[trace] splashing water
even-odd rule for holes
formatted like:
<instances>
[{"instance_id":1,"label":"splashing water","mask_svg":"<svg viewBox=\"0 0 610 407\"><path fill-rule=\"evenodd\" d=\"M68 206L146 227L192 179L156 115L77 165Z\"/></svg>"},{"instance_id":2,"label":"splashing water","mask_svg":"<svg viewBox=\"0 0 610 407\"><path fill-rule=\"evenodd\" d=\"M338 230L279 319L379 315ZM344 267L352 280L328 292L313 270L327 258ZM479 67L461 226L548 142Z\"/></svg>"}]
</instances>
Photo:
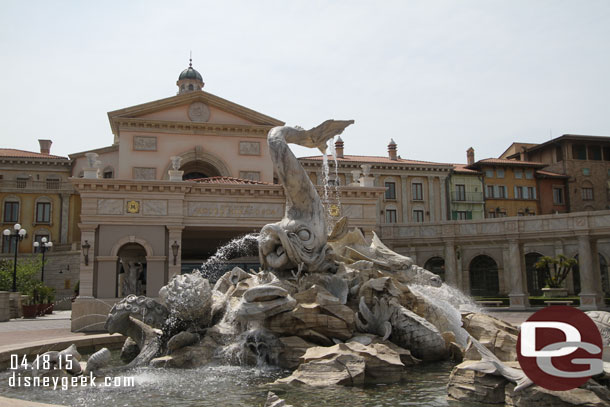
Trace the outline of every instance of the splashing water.
<instances>
[{"instance_id":1,"label":"splashing water","mask_svg":"<svg viewBox=\"0 0 610 407\"><path fill-rule=\"evenodd\" d=\"M258 233L252 233L234 239L218 249L214 255L209 258L202 264L198 270L204 278L206 278L212 282L217 280L226 270L225 263L229 260L236 258L247 256L258 256Z\"/></svg>"},{"instance_id":2,"label":"splashing water","mask_svg":"<svg viewBox=\"0 0 610 407\"><path fill-rule=\"evenodd\" d=\"M327 145L322 157L323 183L323 191L322 202L325 209L325 216L327 228L327 233L331 232L336 222L336 216L331 209L333 205L336 205L340 214L341 212L340 192L338 186L339 182L338 167L338 162L335 147L335 138L327 140ZM330 154L332 155L334 164L334 182L331 189L330 176L330 169L328 156L326 152L327 149L330 150Z\"/></svg>"},{"instance_id":3,"label":"splashing water","mask_svg":"<svg viewBox=\"0 0 610 407\"><path fill-rule=\"evenodd\" d=\"M466 347L468 335L462 327L462 321L461 312L480 312L480 309L472 299L456 289L447 284L443 284L439 287L435 287L426 285L408 285L412 292L419 296L424 298L426 302L432 305L444 315L449 329L455 334L457 342L462 346Z\"/></svg>"}]
</instances>

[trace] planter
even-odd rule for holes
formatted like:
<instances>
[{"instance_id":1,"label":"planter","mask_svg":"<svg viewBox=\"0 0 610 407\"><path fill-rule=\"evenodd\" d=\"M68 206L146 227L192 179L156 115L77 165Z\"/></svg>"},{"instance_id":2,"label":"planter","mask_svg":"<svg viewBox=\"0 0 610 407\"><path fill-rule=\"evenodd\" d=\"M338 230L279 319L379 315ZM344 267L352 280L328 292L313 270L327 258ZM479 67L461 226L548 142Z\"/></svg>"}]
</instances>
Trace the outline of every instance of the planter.
<instances>
[{"instance_id":1,"label":"planter","mask_svg":"<svg viewBox=\"0 0 610 407\"><path fill-rule=\"evenodd\" d=\"M35 305L24 305L22 306L23 316L25 318L32 318L30 319L36 318L36 317L38 313L38 304L33 304Z\"/></svg>"},{"instance_id":2,"label":"planter","mask_svg":"<svg viewBox=\"0 0 610 407\"><path fill-rule=\"evenodd\" d=\"M45 314L46 304L37 304L38 310L38 316L44 316Z\"/></svg>"},{"instance_id":3,"label":"planter","mask_svg":"<svg viewBox=\"0 0 610 407\"><path fill-rule=\"evenodd\" d=\"M8 321L9 320L11 315L10 308L10 292L6 291L0 291L0 322Z\"/></svg>"},{"instance_id":4,"label":"planter","mask_svg":"<svg viewBox=\"0 0 610 407\"><path fill-rule=\"evenodd\" d=\"M48 303L47 305L46 303L45 314L47 315L52 314L54 309L54 303Z\"/></svg>"},{"instance_id":5,"label":"planter","mask_svg":"<svg viewBox=\"0 0 610 407\"><path fill-rule=\"evenodd\" d=\"M542 288L543 296L543 297L548 298L552 298L567 297L568 293L567 288L563 288L562 287L558 288Z\"/></svg>"}]
</instances>

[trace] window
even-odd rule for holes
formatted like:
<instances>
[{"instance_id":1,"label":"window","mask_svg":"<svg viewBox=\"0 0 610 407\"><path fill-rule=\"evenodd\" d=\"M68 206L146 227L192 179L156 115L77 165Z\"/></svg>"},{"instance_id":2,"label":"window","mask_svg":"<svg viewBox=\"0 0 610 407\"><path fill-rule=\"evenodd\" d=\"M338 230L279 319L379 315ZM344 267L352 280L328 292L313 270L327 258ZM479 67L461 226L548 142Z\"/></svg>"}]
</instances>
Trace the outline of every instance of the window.
<instances>
[{"instance_id":1,"label":"window","mask_svg":"<svg viewBox=\"0 0 610 407\"><path fill-rule=\"evenodd\" d=\"M393 182L385 182L386 191L385 194L385 199L390 200L395 200L396 198L396 194L395 183Z\"/></svg>"},{"instance_id":2,"label":"window","mask_svg":"<svg viewBox=\"0 0 610 407\"><path fill-rule=\"evenodd\" d=\"M499 168L495 170L497 171L496 172L497 178L504 178L504 169Z\"/></svg>"},{"instance_id":3,"label":"window","mask_svg":"<svg viewBox=\"0 0 610 407\"><path fill-rule=\"evenodd\" d=\"M3 236L2 252L5 253L14 253L16 244L15 239L11 236Z\"/></svg>"},{"instance_id":4,"label":"window","mask_svg":"<svg viewBox=\"0 0 610 407\"><path fill-rule=\"evenodd\" d=\"M556 162L559 162L563 161L563 151L561 146L558 146L555 148Z\"/></svg>"},{"instance_id":5,"label":"window","mask_svg":"<svg viewBox=\"0 0 610 407\"><path fill-rule=\"evenodd\" d=\"M28 178L20 177L19 176L16 180L16 188L26 188L27 186L27 184Z\"/></svg>"},{"instance_id":6,"label":"window","mask_svg":"<svg viewBox=\"0 0 610 407\"><path fill-rule=\"evenodd\" d=\"M492 178L494 177L494 173L492 169L489 169L485 171L485 176L488 178Z\"/></svg>"},{"instance_id":7,"label":"window","mask_svg":"<svg viewBox=\"0 0 610 407\"><path fill-rule=\"evenodd\" d=\"M466 200L466 196L465 185L461 184L456 184L456 189L455 200L458 201L464 201Z\"/></svg>"},{"instance_id":8,"label":"window","mask_svg":"<svg viewBox=\"0 0 610 407\"><path fill-rule=\"evenodd\" d=\"M593 200L593 188L587 187L583 187L582 190L582 200Z\"/></svg>"},{"instance_id":9,"label":"window","mask_svg":"<svg viewBox=\"0 0 610 407\"><path fill-rule=\"evenodd\" d=\"M497 212L497 217L506 217L507 215L506 211L501 211L503 210Z\"/></svg>"},{"instance_id":10,"label":"window","mask_svg":"<svg viewBox=\"0 0 610 407\"><path fill-rule=\"evenodd\" d=\"M19 218L19 202L7 201L4 204L4 214L3 221L6 223L18 222Z\"/></svg>"},{"instance_id":11,"label":"window","mask_svg":"<svg viewBox=\"0 0 610 407\"><path fill-rule=\"evenodd\" d=\"M424 211L422 210L414 210L413 213L413 221L421 223L424 222Z\"/></svg>"},{"instance_id":12,"label":"window","mask_svg":"<svg viewBox=\"0 0 610 407\"><path fill-rule=\"evenodd\" d=\"M386 223L396 223L397 221L397 211L394 209L386 209L385 213L386 217Z\"/></svg>"},{"instance_id":13,"label":"window","mask_svg":"<svg viewBox=\"0 0 610 407\"><path fill-rule=\"evenodd\" d=\"M420 183L413 183L412 186L412 200L423 200L423 191L422 184Z\"/></svg>"},{"instance_id":14,"label":"window","mask_svg":"<svg viewBox=\"0 0 610 407\"><path fill-rule=\"evenodd\" d=\"M486 197L489 198L494 198L494 186L492 185L487 185L486 190Z\"/></svg>"},{"instance_id":15,"label":"window","mask_svg":"<svg viewBox=\"0 0 610 407\"><path fill-rule=\"evenodd\" d=\"M465 220L472 219L472 212L468 211L457 211L455 212L456 216L456 219L459 220Z\"/></svg>"},{"instance_id":16,"label":"window","mask_svg":"<svg viewBox=\"0 0 610 407\"><path fill-rule=\"evenodd\" d=\"M523 199L524 197L523 191L523 187L519 186L515 186L514 189L514 199Z\"/></svg>"},{"instance_id":17,"label":"window","mask_svg":"<svg viewBox=\"0 0 610 407\"><path fill-rule=\"evenodd\" d=\"M517 179L522 179L523 177L523 170L521 169L515 169L514 172L514 177Z\"/></svg>"},{"instance_id":18,"label":"window","mask_svg":"<svg viewBox=\"0 0 610 407\"><path fill-rule=\"evenodd\" d=\"M536 199L536 189L533 187L527 187L527 193L525 197L525 199Z\"/></svg>"},{"instance_id":19,"label":"window","mask_svg":"<svg viewBox=\"0 0 610 407\"><path fill-rule=\"evenodd\" d=\"M494 211L490 211L488 214L488 218L496 218L496 212Z\"/></svg>"},{"instance_id":20,"label":"window","mask_svg":"<svg viewBox=\"0 0 610 407\"><path fill-rule=\"evenodd\" d=\"M517 216L525 216L525 215L524 211L520 209L519 211L518 209Z\"/></svg>"},{"instance_id":21,"label":"window","mask_svg":"<svg viewBox=\"0 0 610 407\"><path fill-rule=\"evenodd\" d=\"M606 161L610 161L610 147L603 147L603 160Z\"/></svg>"},{"instance_id":22,"label":"window","mask_svg":"<svg viewBox=\"0 0 610 407\"><path fill-rule=\"evenodd\" d=\"M188 87L188 89L192 91L193 89L194 91L194 86L191 84L189 84Z\"/></svg>"},{"instance_id":23,"label":"window","mask_svg":"<svg viewBox=\"0 0 610 407\"><path fill-rule=\"evenodd\" d=\"M583 175L588 176L590 175L590 168L584 168L582 169Z\"/></svg>"},{"instance_id":24,"label":"window","mask_svg":"<svg viewBox=\"0 0 610 407\"><path fill-rule=\"evenodd\" d=\"M338 186L339 184L338 180L333 178L329 179L328 180L328 185L331 186ZM248 179L247 177L246 179Z\"/></svg>"},{"instance_id":25,"label":"window","mask_svg":"<svg viewBox=\"0 0 610 407\"><path fill-rule=\"evenodd\" d=\"M584 145L580 144L573 144L572 147L572 155L574 159L579 160L586 160L587 158L587 154L586 148Z\"/></svg>"},{"instance_id":26,"label":"window","mask_svg":"<svg viewBox=\"0 0 610 407\"><path fill-rule=\"evenodd\" d=\"M36 222L39 223L50 223L50 221L51 203L47 202L38 202L36 205Z\"/></svg>"},{"instance_id":27,"label":"window","mask_svg":"<svg viewBox=\"0 0 610 407\"><path fill-rule=\"evenodd\" d=\"M553 200L554 204L559 205L565 204L564 203L563 188L555 187L553 187Z\"/></svg>"},{"instance_id":28,"label":"window","mask_svg":"<svg viewBox=\"0 0 610 407\"><path fill-rule=\"evenodd\" d=\"M103 178L108 179L114 178L113 177L113 170L111 169L105 169L103 172Z\"/></svg>"},{"instance_id":29,"label":"window","mask_svg":"<svg viewBox=\"0 0 610 407\"><path fill-rule=\"evenodd\" d=\"M46 188L49 189L59 189L60 187L60 180L56 178L47 178L46 181Z\"/></svg>"},{"instance_id":30,"label":"window","mask_svg":"<svg viewBox=\"0 0 610 407\"><path fill-rule=\"evenodd\" d=\"M501 185L497 187L497 194L498 198L507 198L506 190L506 186Z\"/></svg>"},{"instance_id":31,"label":"window","mask_svg":"<svg viewBox=\"0 0 610 407\"><path fill-rule=\"evenodd\" d=\"M533 179L534 177L534 175L533 170L529 169L527 170L525 170L525 178L528 179Z\"/></svg>"},{"instance_id":32,"label":"window","mask_svg":"<svg viewBox=\"0 0 610 407\"><path fill-rule=\"evenodd\" d=\"M600 161L602 160L602 156L601 147L596 145L592 145L588 146L588 156L589 160L593 160Z\"/></svg>"}]
</instances>

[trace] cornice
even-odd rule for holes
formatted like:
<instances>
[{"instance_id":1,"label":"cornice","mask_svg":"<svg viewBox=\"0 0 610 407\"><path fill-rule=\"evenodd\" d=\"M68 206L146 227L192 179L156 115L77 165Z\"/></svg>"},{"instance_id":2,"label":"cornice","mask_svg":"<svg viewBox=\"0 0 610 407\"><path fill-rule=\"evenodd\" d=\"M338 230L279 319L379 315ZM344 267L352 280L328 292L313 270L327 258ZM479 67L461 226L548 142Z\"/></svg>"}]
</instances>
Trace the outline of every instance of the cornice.
<instances>
[{"instance_id":1,"label":"cornice","mask_svg":"<svg viewBox=\"0 0 610 407\"><path fill-rule=\"evenodd\" d=\"M246 135L255 137L266 138L268 131L274 126L266 125L219 124L192 122L170 121L156 120L133 118L123 118L120 117L112 119L113 124L121 131L140 131L166 133L168 132L186 134L194 134L198 135L206 133L221 133L228 136L242 136Z\"/></svg>"},{"instance_id":2,"label":"cornice","mask_svg":"<svg viewBox=\"0 0 610 407\"><path fill-rule=\"evenodd\" d=\"M442 172L446 172L448 173L452 171L452 167L448 166L441 166L433 164L428 165L426 164L416 164L402 163L392 164L364 162L345 162L339 161L339 169L361 169L361 165L365 164L367 165L371 165L371 170L385 170L398 171L402 172L407 171L419 171ZM303 167L308 167L321 168L323 164L317 160L311 161L299 158L299 161ZM332 166L334 169L334 164Z\"/></svg>"},{"instance_id":3,"label":"cornice","mask_svg":"<svg viewBox=\"0 0 610 407\"><path fill-rule=\"evenodd\" d=\"M0 164L16 164L31 165L54 166L63 166L70 167L72 162L68 158L58 159L47 158L43 159L30 158L4 157L0 157Z\"/></svg>"},{"instance_id":4,"label":"cornice","mask_svg":"<svg viewBox=\"0 0 610 407\"><path fill-rule=\"evenodd\" d=\"M198 196L253 196L285 199L283 187L278 184L261 185L215 184L202 184L188 181L178 182L158 180L133 180L99 179L69 178L78 193L82 194L97 193L128 193L132 198L134 193L151 194L160 194L158 193L189 195L186 199ZM339 187L340 196L346 198L376 198L386 192L384 187ZM317 186L319 194L323 193L323 186Z\"/></svg>"}]
</instances>

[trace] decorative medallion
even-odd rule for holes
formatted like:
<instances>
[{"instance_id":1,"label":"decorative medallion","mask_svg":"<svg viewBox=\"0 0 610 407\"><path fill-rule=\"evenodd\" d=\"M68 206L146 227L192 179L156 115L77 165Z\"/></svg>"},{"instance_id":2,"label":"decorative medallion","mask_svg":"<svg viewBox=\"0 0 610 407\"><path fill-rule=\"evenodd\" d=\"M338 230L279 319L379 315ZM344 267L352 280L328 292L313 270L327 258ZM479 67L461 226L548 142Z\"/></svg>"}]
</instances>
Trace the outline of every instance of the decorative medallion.
<instances>
[{"instance_id":1,"label":"decorative medallion","mask_svg":"<svg viewBox=\"0 0 610 407\"><path fill-rule=\"evenodd\" d=\"M137 201L133 200L127 202L127 212L130 213L139 213L140 209L140 203Z\"/></svg>"},{"instance_id":2,"label":"decorative medallion","mask_svg":"<svg viewBox=\"0 0 610 407\"><path fill-rule=\"evenodd\" d=\"M329 212L332 217L338 217L340 214L340 209L338 205L334 204L332 204L329 209Z\"/></svg>"},{"instance_id":3,"label":"decorative medallion","mask_svg":"<svg viewBox=\"0 0 610 407\"><path fill-rule=\"evenodd\" d=\"M205 103L201 102L193 102L189 107L188 111L188 115L191 121L198 122L207 122L209 118L210 114L209 107Z\"/></svg>"}]
</instances>

